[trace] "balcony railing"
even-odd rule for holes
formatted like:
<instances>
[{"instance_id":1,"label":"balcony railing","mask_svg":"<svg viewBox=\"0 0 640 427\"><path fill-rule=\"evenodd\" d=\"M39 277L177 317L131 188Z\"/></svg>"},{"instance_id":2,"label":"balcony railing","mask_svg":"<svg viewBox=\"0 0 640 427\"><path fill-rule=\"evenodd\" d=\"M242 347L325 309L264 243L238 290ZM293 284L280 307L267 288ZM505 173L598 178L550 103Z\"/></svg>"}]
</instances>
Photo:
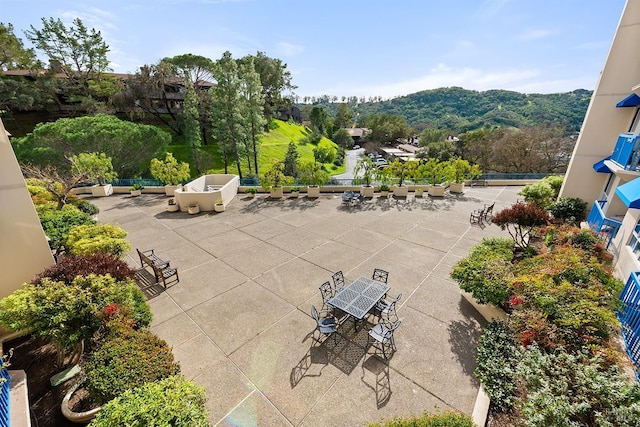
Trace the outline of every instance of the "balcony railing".
<instances>
[{"instance_id":1,"label":"balcony railing","mask_svg":"<svg viewBox=\"0 0 640 427\"><path fill-rule=\"evenodd\" d=\"M635 135L631 133L624 133L619 135L616 145L610 159L618 164L626 170L639 170L640 156L640 135Z\"/></svg>"},{"instance_id":2,"label":"balcony railing","mask_svg":"<svg viewBox=\"0 0 640 427\"><path fill-rule=\"evenodd\" d=\"M610 218L607 218L602 210L602 206L607 202L604 200L597 200L594 204L590 213L587 219L587 222L591 230L598 234L602 239L606 241L606 246L608 249L611 242L616 235L621 224L621 222Z\"/></svg>"},{"instance_id":3,"label":"balcony railing","mask_svg":"<svg viewBox=\"0 0 640 427\"><path fill-rule=\"evenodd\" d=\"M632 272L620 296L622 303L617 316L621 326L622 335L625 342L627 352L635 368L636 377L640 382L640 283L637 272Z\"/></svg>"}]
</instances>

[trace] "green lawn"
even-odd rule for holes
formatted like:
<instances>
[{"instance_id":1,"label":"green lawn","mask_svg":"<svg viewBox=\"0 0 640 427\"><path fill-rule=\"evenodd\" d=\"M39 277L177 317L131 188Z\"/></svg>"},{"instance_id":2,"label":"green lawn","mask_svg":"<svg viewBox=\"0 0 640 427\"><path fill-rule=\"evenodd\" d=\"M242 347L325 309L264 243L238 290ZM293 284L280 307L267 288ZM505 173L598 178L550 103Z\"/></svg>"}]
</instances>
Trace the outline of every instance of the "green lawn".
<instances>
[{"instance_id":1,"label":"green lawn","mask_svg":"<svg viewBox=\"0 0 640 427\"><path fill-rule=\"evenodd\" d=\"M271 130L260 137L262 142L259 159L259 175L261 175L275 163L284 160L290 141L294 141L298 146L299 160L313 160L313 149L317 147L331 147L338 150L338 146L324 136L317 146L309 143L303 143L305 137L312 132L306 127L289 122L274 120ZM224 173L223 161L216 145L202 146L200 153L200 162L204 170L210 173ZM190 148L183 144L175 144L168 147L168 151L172 152L177 159L191 163L192 177L197 175L194 166ZM325 168L331 175L345 172L345 166L338 167L331 164L325 164ZM235 164L229 164L228 169L229 173L238 173ZM242 165L243 175L248 174L248 169L245 160Z\"/></svg>"}]
</instances>

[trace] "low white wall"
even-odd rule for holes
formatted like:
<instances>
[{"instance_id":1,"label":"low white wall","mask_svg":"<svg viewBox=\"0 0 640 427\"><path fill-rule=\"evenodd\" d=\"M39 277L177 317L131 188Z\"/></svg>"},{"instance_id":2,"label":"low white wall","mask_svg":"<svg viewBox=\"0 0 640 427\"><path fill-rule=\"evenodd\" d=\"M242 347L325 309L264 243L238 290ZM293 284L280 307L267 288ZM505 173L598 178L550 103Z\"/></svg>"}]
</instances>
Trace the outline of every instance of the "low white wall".
<instances>
[{"instance_id":1,"label":"low white wall","mask_svg":"<svg viewBox=\"0 0 640 427\"><path fill-rule=\"evenodd\" d=\"M227 174L215 174L213 175L204 175L184 185L181 190L176 190L174 196L181 211L186 212L189 206L197 203L199 207L200 211L213 211L216 200L222 199L225 207L231 202L238 192L239 184L239 179L237 175ZM209 190L209 186L214 186L217 188Z\"/></svg>"}]
</instances>

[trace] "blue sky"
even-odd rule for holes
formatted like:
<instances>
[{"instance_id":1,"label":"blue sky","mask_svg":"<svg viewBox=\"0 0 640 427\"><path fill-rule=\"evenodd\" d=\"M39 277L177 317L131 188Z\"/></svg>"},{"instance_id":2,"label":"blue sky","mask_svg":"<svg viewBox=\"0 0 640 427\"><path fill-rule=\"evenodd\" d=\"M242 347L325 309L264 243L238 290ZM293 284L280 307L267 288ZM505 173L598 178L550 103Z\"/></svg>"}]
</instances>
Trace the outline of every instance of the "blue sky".
<instances>
[{"instance_id":1,"label":"blue sky","mask_svg":"<svg viewBox=\"0 0 640 427\"><path fill-rule=\"evenodd\" d=\"M397 0L155 0L70 1L66 0L0 0L0 21L12 24L27 46L23 31L31 25L41 29L41 17L53 17L68 22L79 16L87 26L99 29L111 50L108 57L115 72L134 72L140 65L154 63L166 56L191 53L217 59L228 49L236 58L262 51L287 63L298 95L377 96L388 98L440 87L455 86L476 90L505 89L529 93L565 92L580 88L594 89L625 3L621 0Z\"/></svg>"}]
</instances>

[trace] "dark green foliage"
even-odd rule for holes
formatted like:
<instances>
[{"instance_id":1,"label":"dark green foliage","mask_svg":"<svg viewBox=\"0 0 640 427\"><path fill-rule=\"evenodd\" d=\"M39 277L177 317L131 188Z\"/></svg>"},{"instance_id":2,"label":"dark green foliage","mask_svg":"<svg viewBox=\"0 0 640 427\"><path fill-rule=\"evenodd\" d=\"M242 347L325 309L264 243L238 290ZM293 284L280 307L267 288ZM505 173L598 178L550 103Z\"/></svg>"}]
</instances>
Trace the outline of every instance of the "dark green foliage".
<instances>
[{"instance_id":1,"label":"dark green foliage","mask_svg":"<svg viewBox=\"0 0 640 427\"><path fill-rule=\"evenodd\" d=\"M511 263L513 256L513 241L508 239L486 238L471 250L468 256L457 262L450 276L458 282L461 288L467 292L470 292L479 303L492 303L499 306L505 304L508 296L508 284L513 275L513 267Z\"/></svg>"},{"instance_id":2,"label":"dark green foliage","mask_svg":"<svg viewBox=\"0 0 640 427\"><path fill-rule=\"evenodd\" d=\"M528 347L516 369L527 390L519 406L526 426L536 427L557 426L640 426L640 387L637 382L630 382L628 377L620 373L617 367L604 362L601 357L589 355L587 351L581 351L571 354L560 348L551 353L544 353L536 345Z\"/></svg>"},{"instance_id":3,"label":"dark green foliage","mask_svg":"<svg viewBox=\"0 0 640 427\"><path fill-rule=\"evenodd\" d=\"M554 217L571 224L578 224L585 219L586 213L587 203L579 198L568 198L562 197L552 204L551 209L551 213Z\"/></svg>"},{"instance_id":4,"label":"dark green foliage","mask_svg":"<svg viewBox=\"0 0 640 427\"><path fill-rule=\"evenodd\" d=\"M122 395L104 405L101 411L91 423L90 427L112 427L116 426L155 427L205 427L210 425L207 418L207 411L205 406L206 394L205 389L178 375L155 382L151 382L135 389L125 391Z\"/></svg>"},{"instance_id":5,"label":"dark green foliage","mask_svg":"<svg viewBox=\"0 0 640 427\"><path fill-rule=\"evenodd\" d=\"M72 283L76 276L86 276L90 274L103 275L109 274L118 281L122 281L134 278L135 271L129 267L127 263L112 254L97 253L89 255L63 255L58 258L56 264L46 269L35 278L31 283L35 285L40 285L43 278L48 278L54 281L60 281L68 284Z\"/></svg>"},{"instance_id":6,"label":"dark green foliage","mask_svg":"<svg viewBox=\"0 0 640 427\"><path fill-rule=\"evenodd\" d=\"M448 410L443 412L433 413L426 412L420 417L403 418L397 417L392 420L369 424L369 427L476 427L472 419L468 415L453 411Z\"/></svg>"},{"instance_id":7,"label":"dark green foliage","mask_svg":"<svg viewBox=\"0 0 640 427\"><path fill-rule=\"evenodd\" d=\"M157 381L179 373L179 365L175 362L171 349L166 342L147 329L135 330L129 330L125 328L116 335L102 341L100 346L91 356L85 369L87 380L87 387L91 395L98 403L103 404L120 395L124 392L152 381Z\"/></svg>"},{"instance_id":8,"label":"dark green foliage","mask_svg":"<svg viewBox=\"0 0 640 427\"><path fill-rule=\"evenodd\" d=\"M49 244L52 249L57 250L62 246L71 228L81 225L90 224L96 224L89 215L80 211L74 207L66 206L62 210L58 210L45 207L36 209L45 234L50 238Z\"/></svg>"},{"instance_id":9,"label":"dark green foliage","mask_svg":"<svg viewBox=\"0 0 640 427\"><path fill-rule=\"evenodd\" d=\"M518 358L518 348L512 330L503 322L496 321L488 324L484 328L478 345L475 375L482 383L494 406L500 410L507 410L513 406L516 386L515 366Z\"/></svg>"},{"instance_id":10,"label":"dark green foliage","mask_svg":"<svg viewBox=\"0 0 640 427\"><path fill-rule=\"evenodd\" d=\"M86 200L78 198L73 198L69 197L67 200L69 204L75 206L82 212L92 217L99 213L99 208L92 203Z\"/></svg>"},{"instance_id":11,"label":"dark green foliage","mask_svg":"<svg viewBox=\"0 0 640 427\"><path fill-rule=\"evenodd\" d=\"M292 141L288 144L288 149L284 161L284 174L288 176L294 177L294 178L298 176L297 165L299 154L297 150L297 145Z\"/></svg>"}]
</instances>

